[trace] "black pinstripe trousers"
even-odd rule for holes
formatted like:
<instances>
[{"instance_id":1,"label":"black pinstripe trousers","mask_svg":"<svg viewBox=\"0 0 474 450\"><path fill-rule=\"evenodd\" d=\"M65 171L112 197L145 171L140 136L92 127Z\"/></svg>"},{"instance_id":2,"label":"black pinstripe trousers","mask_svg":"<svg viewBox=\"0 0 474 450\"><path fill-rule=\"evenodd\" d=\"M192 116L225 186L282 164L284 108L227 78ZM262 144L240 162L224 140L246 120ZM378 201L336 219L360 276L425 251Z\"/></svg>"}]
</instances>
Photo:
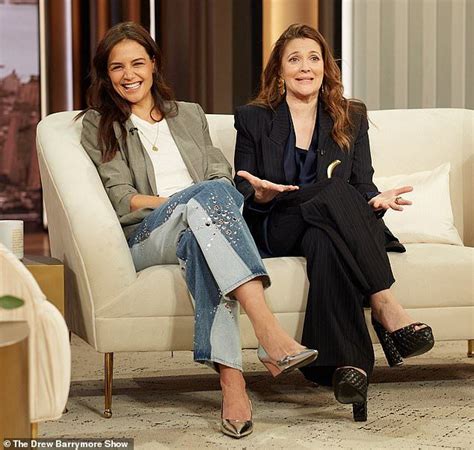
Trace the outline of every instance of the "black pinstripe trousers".
<instances>
[{"instance_id":1,"label":"black pinstripe trousers","mask_svg":"<svg viewBox=\"0 0 474 450\"><path fill-rule=\"evenodd\" d=\"M307 263L307 273L310 285L303 331L302 345L319 350L319 357L311 366L301 369L307 378L324 385L330 385L335 368L348 365L362 368L370 377L374 363L374 353L364 317L364 306L368 306L368 295L391 287L394 280L384 245L383 227L364 198L353 186L339 178L332 178L281 196L270 213L267 231L269 248L275 256L293 255L306 257Z\"/></svg>"}]
</instances>

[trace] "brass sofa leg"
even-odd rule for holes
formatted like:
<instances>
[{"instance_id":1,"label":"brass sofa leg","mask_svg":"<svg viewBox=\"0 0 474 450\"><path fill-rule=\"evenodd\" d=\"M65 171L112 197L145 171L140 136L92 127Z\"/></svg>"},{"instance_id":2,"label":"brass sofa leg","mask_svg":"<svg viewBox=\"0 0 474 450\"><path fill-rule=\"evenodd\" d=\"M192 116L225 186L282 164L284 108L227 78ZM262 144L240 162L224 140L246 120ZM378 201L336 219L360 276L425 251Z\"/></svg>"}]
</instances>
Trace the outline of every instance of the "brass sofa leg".
<instances>
[{"instance_id":1,"label":"brass sofa leg","mask_svg":"<svg viewBox=\"0 0 474 450\"><path fill-rule=\"evenodd\" d=\"M470 339L469 341L468 339L468 347L467 356L470 357L474 357L474 339Z\"/></svg>"},{"instance_id":2,"label":"brass sofa leg","mask_svg":"<svg viewBox=\"0 0 474 450\"><path fill-rule=\"evenodd\" d=\"M112 402L112 392L113 370L113 353L104 353L104 366L105 370L104 387L105 401L104 418L111 418L112 414L111 406Z\"/></svg>"},{"instance_id":3,"label":"brass sofa leg","mask_svg":"<svg viewBox=\"0 0 474 450\"><path fill-rule=\"evenodd\" d=\"M31 438L33 439L37 439L38 437L38 423L31 423Z\"/></svg>"}]
</instances>

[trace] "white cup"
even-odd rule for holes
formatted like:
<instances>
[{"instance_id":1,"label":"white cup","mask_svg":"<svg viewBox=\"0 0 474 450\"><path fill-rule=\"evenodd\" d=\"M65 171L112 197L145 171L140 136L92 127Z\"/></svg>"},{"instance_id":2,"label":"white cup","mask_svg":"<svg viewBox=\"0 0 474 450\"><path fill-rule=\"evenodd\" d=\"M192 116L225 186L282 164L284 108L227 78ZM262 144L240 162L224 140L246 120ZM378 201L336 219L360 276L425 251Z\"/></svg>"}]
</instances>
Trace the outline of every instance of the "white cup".
<instances>
[{"instance_id":1,"label":"white cup","mask_svg":"<svg viewBox=\"0 0 474 450\"><path fill-rule=\"evenodd\" d=\"M0 220L0 242L10 250L17 258L22 259L24 255L24 226L23 221L19 220Z\"/></svg>"}]
</instances>

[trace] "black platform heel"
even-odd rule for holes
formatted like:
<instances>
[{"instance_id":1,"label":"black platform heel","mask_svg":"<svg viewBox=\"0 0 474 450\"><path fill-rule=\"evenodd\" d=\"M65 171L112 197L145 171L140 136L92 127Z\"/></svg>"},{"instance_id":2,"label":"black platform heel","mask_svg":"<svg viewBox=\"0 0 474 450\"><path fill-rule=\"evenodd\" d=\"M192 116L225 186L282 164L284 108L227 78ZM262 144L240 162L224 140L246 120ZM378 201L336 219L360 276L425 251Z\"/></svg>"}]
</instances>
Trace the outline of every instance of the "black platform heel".
<instances>
[{"instance_id":1,"label":"black platform heel","mask_svg":"<svg viewBox=\"0 0 474 450\"><path fill-rule=\"evenodd\" d=\"M345 367L336 369L333 378L333 382L335 398L342 404L353 404L353 417L355 422L367 421L367 399L368 383L367 376L355 368L349 367Z\"/></svg>"},{"instance_id":2,"label":"black platform heel","mask_svg":"<svg viewBox=\"0 0 474 450\"><path fill-rule=\"evenodd\" d=\"M433 348L434 344L434 338L431 327L423 323L417 322L389 333L372 315L372 323L381 344L389 365L391 367L403 365L403 358L417 356L427 352ZM423 327L418 329L415 327Z\"/></svg>"}]
</instances>

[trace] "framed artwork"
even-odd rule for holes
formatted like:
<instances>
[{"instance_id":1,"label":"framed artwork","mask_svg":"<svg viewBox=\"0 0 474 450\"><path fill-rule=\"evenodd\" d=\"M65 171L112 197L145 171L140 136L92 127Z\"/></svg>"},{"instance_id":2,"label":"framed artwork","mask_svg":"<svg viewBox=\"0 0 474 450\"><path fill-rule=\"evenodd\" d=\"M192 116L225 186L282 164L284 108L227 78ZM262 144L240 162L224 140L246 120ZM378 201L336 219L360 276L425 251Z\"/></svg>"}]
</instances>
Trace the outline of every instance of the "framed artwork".
<instances>
[{"instance_id":1,"label":"framed artwork","mask_svg":"<svg viewBox=\"0 0 474 450\"><path fill-rule=\"evenodd\" d=\"M39 45L39 9L38 0L0 0L0 219L15 219L24 220L26 228L32 230L41 228L43 224L41 186L35 143L36 126L41 117L40 112Z\"/></svg>"}]
</instances>

